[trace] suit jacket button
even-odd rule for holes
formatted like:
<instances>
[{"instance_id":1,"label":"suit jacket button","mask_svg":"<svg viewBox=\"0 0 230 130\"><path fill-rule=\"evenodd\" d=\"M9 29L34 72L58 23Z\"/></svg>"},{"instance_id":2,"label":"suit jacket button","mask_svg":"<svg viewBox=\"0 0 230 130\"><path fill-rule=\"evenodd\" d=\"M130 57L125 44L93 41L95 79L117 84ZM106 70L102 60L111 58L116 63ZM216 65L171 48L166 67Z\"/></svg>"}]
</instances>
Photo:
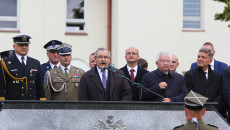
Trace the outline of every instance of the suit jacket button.
<instances>
[{"instance_id":1,"label":"suit jacket button","mask_svg":"<svg viewBox=\"0 0 230 130\"><path fill-rule=\"evenodd\" d=\"M21 95L24 96L24 94Z\"/></svg>"},{"instance_id":2,"label":"suit jacket button","mask_svg":"<svg viewBox=\"0 0 230 130\"><path fill-rule=\"evenodd\" d=\"M31 87L30 90L32 89Z\"/></svg>"},{"instance_id":3,"label":"suit jacket button","mask_svg":"<svg viewBox=\"0 0 230 130\"><path fill-rule=\"evenodd\" d=\"M21 88L24 89L24 87Z\"/></svg>"}]
</instances>

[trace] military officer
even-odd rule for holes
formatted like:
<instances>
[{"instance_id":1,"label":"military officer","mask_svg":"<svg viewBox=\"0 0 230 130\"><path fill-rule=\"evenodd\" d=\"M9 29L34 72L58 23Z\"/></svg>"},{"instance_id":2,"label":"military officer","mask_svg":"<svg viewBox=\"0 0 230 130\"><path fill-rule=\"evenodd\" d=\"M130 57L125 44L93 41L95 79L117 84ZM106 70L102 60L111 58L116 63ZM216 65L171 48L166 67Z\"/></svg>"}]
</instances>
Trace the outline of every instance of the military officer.
<instances>
[{"instance_id":1,"label":"military officer","mask_svg":"<svg viewBox=\"0 0 230 130\"><path fill-rule=\"evenodd\" d=\"M178 126L173 129L176 130L193 130L197 129L204 130L219 130L219 128L213 125L205 124L202 120L203 114L204 116L205 112L204 103L209 99L191 90L188 94L184 99L185 99L185 115L186 113L187 123L184 125Z\"/></svg>"},{"instance_id":2,"label":"military officer","mask_svg":"<svg viewBox=\"0 0 230 130\"><path fill-rule=\"evenodd\" d=\"M27 55L29 50L30 38L32 38L28 35L19 35L12 38L14 42L13 47L15 51L15 55L12 56L1 60L0 69L0 100L36 100L40 99L41 100L45 100L45 95L44 91L43 84L40 67L40 62L37 60L28 56Z\"/></svg>"},{"instance_id":3,"label":"military officer","mask_svg":"<svg viewBox=\"0 0 230 130\"><path fill-rule=\"evenodd\" d=\"M56 48L62 44L62 42L57 40L52 40L50 41L44 45L44 47L47 51L47 56L49 60L48 62L41 65L40 68L41 66L42 76L44 80L45 78L45 74L47 71L48 70L55 68L59 66L59 60L57 55Z\"/></svg>"},{"instance_id":4,"label":"military officer","mask_svg":"<svg viewBox=\"0 0 230 130\"><path fill-rule=\"evenodd\" d=\"M53 69L46 72L45 79L46 77L46 83L44 84L45 92L47 100L78 100L78 89L81 77L83 75L84 71L81 69L70 65L70 63L72 59L72 46L68 44L64 43L58 47L57 50L58 56L60 63L59 67Z\"/></svg>"}]
</instances>

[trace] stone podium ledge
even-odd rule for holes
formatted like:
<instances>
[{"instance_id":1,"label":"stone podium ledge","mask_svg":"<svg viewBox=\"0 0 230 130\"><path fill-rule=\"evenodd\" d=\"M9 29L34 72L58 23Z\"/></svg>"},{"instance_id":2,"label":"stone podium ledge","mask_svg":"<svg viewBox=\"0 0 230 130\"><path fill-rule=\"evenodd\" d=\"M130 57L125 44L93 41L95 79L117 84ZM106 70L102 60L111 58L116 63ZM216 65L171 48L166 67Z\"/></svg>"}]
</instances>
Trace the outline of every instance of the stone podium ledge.
<instances>
[{"instance_id":1,"label":"stone podium ledge","mask_svg":"<svg viewBox=\"0 0 230 130\"><path fill-rule=\"evenodd\" d=\"M1 103L4 103L2 111L0 113L0 123L1 121L0 129L3 130L69 130L100 130L98 129L105 130L113 129L120 130L118 129L137 130L168 130L172 129L176 126L186 123L186 120L184 112L184 103L170 103L148 102L92 102L94 101L87 102L81 101L77 102L73 101L4 101ZM216 103L209 103L205 106L207 110L203 118L204 122L210 124L216 125L223 130L227 130L230 129L229 125L216 111L213 105Z\"/></svg>"}]
</instances>

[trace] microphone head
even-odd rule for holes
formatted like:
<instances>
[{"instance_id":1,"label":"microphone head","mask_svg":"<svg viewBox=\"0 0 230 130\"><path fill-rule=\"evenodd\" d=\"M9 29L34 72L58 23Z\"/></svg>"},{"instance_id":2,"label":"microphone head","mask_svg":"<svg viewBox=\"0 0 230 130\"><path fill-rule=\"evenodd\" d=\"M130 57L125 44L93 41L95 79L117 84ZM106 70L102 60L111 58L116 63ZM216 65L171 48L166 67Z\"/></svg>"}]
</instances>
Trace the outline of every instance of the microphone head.
<instances>
[{"instance_id":1,"label":"microphone head","mask_svg":"<svg viewBox=\"0 0 230 130\"><path fill-rule=\"evenodd\" d=\"M192 118L191 122L192 121L194 123L198 124L198 122L197 118Z\"/></svg>"},{"instance_id":2,"label":"microphone head","mask_svg":"<svg viewBox=\"0 0 230 130\"><path fill-rule=\"evenodd\" d=\"M104 70L108 67L103 66L102 65L102 69Z\"/></svg>"}]
</instances>

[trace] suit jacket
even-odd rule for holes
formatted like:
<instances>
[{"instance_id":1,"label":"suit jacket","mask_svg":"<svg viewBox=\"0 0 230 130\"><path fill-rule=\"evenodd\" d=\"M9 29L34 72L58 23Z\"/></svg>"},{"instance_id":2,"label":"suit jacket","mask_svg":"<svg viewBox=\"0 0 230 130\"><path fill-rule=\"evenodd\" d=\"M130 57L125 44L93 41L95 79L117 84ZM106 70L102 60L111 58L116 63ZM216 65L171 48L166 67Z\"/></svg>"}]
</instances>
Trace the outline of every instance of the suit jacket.
<instances>
[{"instance_id":1,"label":"suit jacket","mask_svg":"<svg viewBox=\"0 0 230 130\"><path fill-rule=\"evenodd\" d=\"M187 89L183 76L177 73L170 70L167 75L162 72L158 69L144 75L143 79L142 80L142 85L147 88L156 93L161 95L166 98L170 98L171 100L171 102L182 102L184 101L184 97L186 96L188 92ZM148 101L162 101L162 98L148 91L143 89L143 100ZM164 90L160 89L159 83L161 82L166 82L167 84L167 88Z\"/></svg>"},{"instance_id":2,"label":"suit jacket","mask_svg":"<svg viewBox=\"0 0 230 130\"><path fill-rule=\"evenodd\" d=\"M226 68L228 69L225 69L223 76L223 91L224 99L227 99L225 100L227 103L229 107L230 105L230 67Z\"/></svg>"},{"instance_id":3,"label":"suit jacket","mask_svg":"<svg viewBox=\"0 0 230 130\"><path fill-rule=\"evenodd\" d=\"M45 63L40 66L42 74L43 80L44 82L45 80L45 75L48 70L52 69L50 65L49 61L46 63Z\"/></svg>"},{"instance_id":4,"label":"suit jacket","mask_svg":"<svg viewBox=\"0 0 230 130\"><path fill-rule=\"evenodd\" d=\"M0 67L0 97L5 97L6 100L33 100L45 98L44 88L43 87L43 82L40 67L40 62L37 60L30 57L27 57L27 59L26 68L24 68L16 56L15 54L14 56L10 57L4 59L6 66L8 69L11 75L17 78L27 77L27 82L28 86L26 86L26 80L21 81L17 81L13 79L7 74L5 70L2 70L2 64ZM6 85L5 83L6 80Z\"/></svg>"},{"instance_id":5,"label":"suit jacket","mask_svg":"<svg viewBox=\"0 0 230 130\"><path fill-rule=\"evenodd\" d=\"M132 101L139 101L139 96L140 94L139 89L137 85L133 85L130 81L129 83L130 87L131 87L132 95ZM148 71L144 69L139 66L138 65L137 71L136 78L135 76L134 82L139 83L141 83L142 79L142 78L144 75L144 74L148 73ZM124 72L125 76L126 77L130 79L131 81L131 77L128 71L127 66L126 64L124 67L119 70L122 70Z\"/></svg>"},{"instance_id":6,"label":"suit jacket","mask_svg":"<svg viewBox=\"0 0 230 130\"><path fill-rule=\"evenodd\" d=\"M45 76L46 81L44 85L45 91L46 96L47 100L78 100L78 90L80 82L81 77L84 73L84 71L83 70L73 66L71 66L69 72L68 77L64 74L60 66L58 67L53 69L47 72Z\"/></svg>"},{"instance_id":7,"label":"suit jacket","mask_svg":"<svg viewBox=\"0 0 230 130\"><path fill-rule=\"evenodd\" d=\"M101 101L105 101L105 90L103 89L101 80L97 71L97 69L95 65L92 69L87 72L82 76L81 81L79 88L79 100L88 100ZM130 101L131 99L131 90L129 85L127 81L124 79L113 73L109 71L108 74L109 75L108 77L110 88L110 101ZM118 73L122 75L124 75L124 73L120 70L119 70L112 67L110 68L113 69Z\"/></svg>"},{"instance_id":8,"label":"suit jacket","mask_svg":"<svg viewBox=\"0 0 230 130\"><path fill-rule=\"evenodd\" d=\"M197 68L193 70L186 72L184 78L185 76L186 85L189 91L192 90L204 96L210 98L206 101L211 102L219 102L219 104L222 104L223 100L222 89L222 78L220 74L218 72L214 71L209 67L208 74L208 80L206 80L206 77L202 69L201 68ZM219 107L218 109L220 109Z\"/></svg>"},{"instance_id":9,"label":"suit jacket","mask_svg":"<svg viewBox=\"0 0 230 130\"><path fill-rule=\"evenodd\" d=\"M218 61L214 59L214 71L218 72L219 74L223 75L224 71L224 68L225 70L228 66L226 63ZM198 62L195 62L191 64L190 70L192 70L196 68L198 68L197 63Z\"/></svg>"},{"instance_id":10,"label":"suit jacket","mask_svg":"<svg viewBox=\"0 0 230 130\"><path fill-rule=\"evenodd\" d=\"M198 125L200 130L219 130L219 128L213 125L205 124L202 120L198 120ZM187 122L185 125L178 126L173 129L174 130L195 130L195 124L190 121L192 120L188 121Z\"/></svg>"}]
</instances>

